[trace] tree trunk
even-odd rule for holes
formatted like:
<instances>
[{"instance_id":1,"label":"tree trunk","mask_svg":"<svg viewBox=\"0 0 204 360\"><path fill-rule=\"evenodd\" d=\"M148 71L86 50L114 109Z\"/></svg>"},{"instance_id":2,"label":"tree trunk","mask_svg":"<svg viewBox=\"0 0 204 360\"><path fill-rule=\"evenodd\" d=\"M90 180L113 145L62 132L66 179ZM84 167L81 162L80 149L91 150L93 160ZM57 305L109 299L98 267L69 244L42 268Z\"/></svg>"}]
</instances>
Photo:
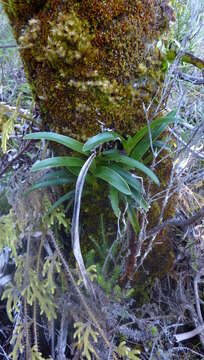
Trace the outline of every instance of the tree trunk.
<instances>
[{"instance_id":1,"label":"tree trunk","mask_svg":"<svg viewBox=\"0 0 204 360\"><path fill-rule=\"evenodd\" d=\"M152 114L159 98L161 88L163 84L164 76L162 69L162 57L156 46L159 37L167 30L172 14L166 0L162 1L149 0L137 1L112 0L108 1L96 0L71 1L53 0L49 1L41 0L20 1L16 0L3 1L3 3L13 28L16 39L19 45L27 77L35 99L39 107L43 123L43 127L81 139L99 132L102 127L114 129L124 135L133 134L146 123L143 104L148 105L153 98Z\"/></svg>"},{"instance_id":2,"label":"tree trunk","mask_svg":"<svg viewBox=\"0 0 204 360\"><path fill-rule=\"evenodd\" d=\"M28 81L39 109L42 121L42 130L50 130L73 137L80 140L84 140L106 128L114 130L125 136L135 134L137 130L146 125L146 120L143 105L148 106L151 101L150 119L157 107L164 80L164 73L162 69L162 56L156 45L161 35L168 30L169 23L173 18L172 10L168 5L168 0L80 0L48 0L32 0L28 1L16 0L4 0L3 6L10 20L20 51ZM88 227L92 229L94 214L88 220ZM96 206L97 211L105 211Z\"/></svg>"}]
</instances>

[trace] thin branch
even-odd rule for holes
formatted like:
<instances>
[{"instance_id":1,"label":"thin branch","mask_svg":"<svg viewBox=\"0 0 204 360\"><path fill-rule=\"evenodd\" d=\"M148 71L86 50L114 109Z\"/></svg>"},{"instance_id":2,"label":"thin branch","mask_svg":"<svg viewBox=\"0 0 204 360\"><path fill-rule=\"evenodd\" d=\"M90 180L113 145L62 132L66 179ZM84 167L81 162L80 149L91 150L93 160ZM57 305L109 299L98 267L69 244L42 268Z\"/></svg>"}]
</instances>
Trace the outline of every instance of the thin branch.
<instances>
[{"instance_id":1,"label":"thin branch","mask_svg":"<svg viewBox=\"0 0 204 360\"><path fill-rule=\"evenodd\" d=\"M204 330L204 325L202 325L191 331L175 335L173 336L175 337L177 342L183 341L194 337L199 334Z\"/></svg>"},{"instance_id":2,"label":"thin branch","mask_svg":"<svg viewBox=\"0 0 204 360\"><path fill-rule=\"evenodd\" d=\"M204 83L204 78L200 78L185 74L181 72L178 72L177 75L179 78L179 79L190 82L191 83L195 85L203 85Z\"/></svg>"},{"instance_id":3,"label":"thin branch","mask_svg":"<svg viewBox=\"0 0 204 360\"><path fill-rule=\"evenodd\" d=\"M13 48L17 48L18 46L14 44L10 44L12 45L0 45L0 49L4 49Z\"/></svg>"},{"instance_id":4,"label":"thin branch","mask_svg":"<svg viewBox=\"0 0 204 360\"><path fill-rule=\"evenodd\" d=\"M183 61L187 63L191 64L202 70L203 68L204 70L204 60L193 55L193 54L186 52L183 54L182 61Z\"/></svg>"},{"instance_id":5,"label":"thin branch","mask_svg":"<svg viewBox=\"0 0 204 360\"><path fill-rule=\"evenodd\" d=\"M192 54L188 52L182 52L181 56L180 58L182 62L185 62L189 64L193 65L198 68L202 70L204 69L204 60L195 56ZM178 55L176 50L170 49L169 51L169 55L170 55L172 59L176 59L177 55ZM167 54L168 56L168 53Z\"/></svg>"},{"instance_id":6,"label":"thin branch","mask_svg":"<svg viewBox=\"0 0 204 360\"><path fill-rule=\"evenodd\" d=\"M175 218L170 219L159 225L155 226L152 230L147 233L147 238L150 237L156 233L160 231L164 228L168 226L175 226L179 227L184 228L193 224L197 221L203 218L204 218L204 205L196 214L189 218L185 220L178 220Z\"/></svg>"}]
</instances>

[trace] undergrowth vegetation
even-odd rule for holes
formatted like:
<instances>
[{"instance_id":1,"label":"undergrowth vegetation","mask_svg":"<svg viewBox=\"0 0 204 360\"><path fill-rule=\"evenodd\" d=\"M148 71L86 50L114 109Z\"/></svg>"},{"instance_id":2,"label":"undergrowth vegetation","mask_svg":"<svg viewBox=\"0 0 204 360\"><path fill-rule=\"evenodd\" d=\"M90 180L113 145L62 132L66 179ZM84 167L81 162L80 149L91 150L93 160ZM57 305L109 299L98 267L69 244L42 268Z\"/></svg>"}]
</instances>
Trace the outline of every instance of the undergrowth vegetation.
<instances>
[{"instance_id":1,"label":"undergrowth vegetation","mask_svg":"<svg viewBox=\"0 0 204 360\"><path fill-rule=\"evenodd\" d=\"M204 314L203 281L204 230L203 226L204 210L203 175L204 152L203 145L204 130L203 107L203 76L204 62L201 58L204 2L195 0L172 0L170 32L162 36L156 45L162 55L162 73L165 78L160 100L155 99L155 117L151 111L151 104L141 104L140 110L147 123L134 134L122 134L101 124L101 131L84 140L48 131L41 131L42 123L39 110L34 101L24 75L20 57L6 17L0 4L0 131L1 135L0 166L0 358L5 359L21 360L110 359L151 360L204 359ZM55 36L63 40L59 22L56 30L49 39L49 62L55 63ZM83 36L76 39L75 57L81 48L90 56L92 36L85 47ZM74 20L82 33L81 23L73 12L69 18L68 37ZM104 2L98 1L97 5L102 17L105 7ZM115 10L118 15L123 10L122 1L118 1ZM35 28L40 25L33 20L33 33L24 32L35 39ZM5 2L15 16L13 1ZM72 63L78 59L72 57L67 60ZM58 56L63 64L65 55ZM88 25L84 21L84 26L88 32ZM114 2L110 1L112 11ZM97 94L103 90L95 89Z\"/></svg>"}]
</instances>

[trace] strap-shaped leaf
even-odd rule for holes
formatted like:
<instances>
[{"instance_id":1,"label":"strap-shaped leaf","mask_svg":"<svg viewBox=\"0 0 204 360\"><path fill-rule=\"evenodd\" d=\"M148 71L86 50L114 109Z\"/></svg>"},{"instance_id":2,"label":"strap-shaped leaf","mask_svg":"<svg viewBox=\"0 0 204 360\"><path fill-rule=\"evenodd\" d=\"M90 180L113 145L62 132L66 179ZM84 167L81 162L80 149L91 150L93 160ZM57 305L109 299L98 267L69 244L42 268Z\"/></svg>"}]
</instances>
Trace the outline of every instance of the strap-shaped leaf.
<instances>
[{"instance_id":1,"label":"strap-shaped leaf","mask_svg":"<svg viewBox=\"0 0 204 360\"><path fill-rule=\"evenodd\" d=\"M112 186L110 186L110 199L112 208L114 213L117 218L119 218L120 215L119 202L118 190Z\"/></svg>"},{"instance_id":2,"label":"strap-shaped leaf","mask_svg":"<svg viewBox=\"0 0 204 360\"><path fill-rule=\"evenodd\" d=\"M132 191L131 197L135 202L137 206L136 207L142 208L146 211L148 211L149 207L148 204L144 198L141 193L132 188L131 189L131 193Z\"/></svg>"},{"instance_id":3,"label":"strap-shaped leaf","mask_svg":"<svg viewBox=\"0 0 204 360\"><path fill-rule=\"evenodd\" d=\"M149 134L146 134L143 138L135 147L131 154L131 157L137 160L140 160L147 151L149 150L150 146L150 141ZM154 146L154 141L158 138L165 129L166 128L166 124L161 124L163 125L160 125L151 131L151 135L153 144Z\"/></svg>"},{"instance_id":4,"label":"strap-shaped leaf","mask_svg":"<svg viewBox=\"0 0 204 360\"><path fill-rule=\"evenodd\" d=\"M61 185L70 184L74 182L75 180L75 178L70 176L71 177L61 178L55 178L42 181L36 182L29 190L29 192L42 188L50 186L57 186Z\"/></svg>"},{"instance_id":5,"label":"strap-shaped leaf","mask_svg":"<svg viewBox=\"0 0 204 360\"><path fill-rule=\"evenodd\" d=\"M36 162L32 167L32 170L33 172L45 169L56 167L79 167L83 166L84 162L82 159L74 157L62 156L60 157L56 157L50 158L40 161Z\"/></svg>"},{"instance_id":6,"label":"strap-shaped leaf","mask_svg":"<svg viewBox=\"0 0 204 360\"><path fill-rule=\"evenodd\" d=\"M136 133L134 137L129 137L128 140L123 142L123 145L129 156L133 150L140 140L149 132L148 127L149 126L146 126L144 127ZM168 114L162 117L156 119L152 121L152 122L150 125L150 129L152 130L156 127L161 126L159 125L165 124L166 126L174 122L179 119L176 119L176 110L173 110Z\"/></svg>"},{"instance_id":7,"label":"strap-shaped leaf","mask_svg":"<svg viewBox=\"0 0 204 360\"><path fill-rule=\"evenodd\" d=\"M116 171L125 179L128 184L129 185L139 192L141 192L142 194L143 191L141 183L134 175L127 171L122 169L120 166L114 164L111 168Z\"/></svg>"},{"instance_id":8,"label":"strap-shaped leaf","mask_svg":"<svg viewBox=\"0 0 204 360\"><path fill-rule=\"evenodd\" d=\"M62 168L64 169L56 170L52 170L41 176L38 180L38 182L48 180L59 178L63 178L67 177L72 176L71 172L66 168Z\"/></svg>"},{"instance_id":9,"label":"strap-shaped leaf","mask_svg":"<svg viewBox=\"0 0 204 360\"><path fill-rule=\"evenodd\" d=\"M27 139L32 140L34 139L39 140L45 139L43 140L53 141L63 145L77 152L84 154L83 149L82 151L83 146L84 145L80 142L70 137L66 136L51 132L37 132L39 133L34 133L28 134L23 138Z\"/></svg>"},{"instance_id":10,"label":"strap-shaped leaf","mask_svg":"<svg viewBox=\"0 0 204 360\"><path fill-rule=\"evenodd\" d=\"M52 211L58 207L64 202L68 200L69 200L73 199L74 200L75 191L73 190L71 191L70 191L64 195L59 198L50 208L48 212L48 214L52 212Z\"/></svg>"},{"instance_id":11,"label":"strap-shaped leaf","mask_svg":"<svg viewBox=\"0 0 204 360\"><path fill-rule=\"evenodd\" d=\"M128 218L134 230L137 234L139 233L140 229L139 223L135 212L135 208L134 210L131 206L128 206L127 212L128 214Z\"/></svg>"},{"instance_id":12,"label":"strap-shaped leaf","mask_svg":"<svg viewBox=\"0 0 204 360\"><path fill-rule=\"evenodd\" d=\"M95 174L95 176L107 182L111 185L117 189L121 192L127 195L131 195L131 192L129 187L126 181L115 171L108 167L104 166L99 166L96 171Z\"/></svg>"},{"instance_id":13,"label":"strap-shaped leaf","mask_svg":"<svg viewBox=\"0 0 204 360\"><path fill-rule=\"evenodd\" d=\"M88 141L84 144L83 149L84 152L90 151L97 147L98 146L103 144L104 143L116 140L121 138L120 135L114 132L102 132L104 133L96 134L98 135L92 137L88 139Z\"/></svg>"},{"instance_id":14,"label":"strap-shaped leaf","mask_svg":"<svg viewBox=\"0 0 204 360\"><path fill-rule=\"evenodd\" d=\"M127 156L123 155L118 153L119 154L113 153L115 154L107 155L106 157L107 159L115 161L121 163L130 167L131 168L136 168L144 173L150 178L158 185L160 184L159 181L159 180L155 174L153 173L151 169L150 169L140 162Z\"/></svg>"}]
</instances>

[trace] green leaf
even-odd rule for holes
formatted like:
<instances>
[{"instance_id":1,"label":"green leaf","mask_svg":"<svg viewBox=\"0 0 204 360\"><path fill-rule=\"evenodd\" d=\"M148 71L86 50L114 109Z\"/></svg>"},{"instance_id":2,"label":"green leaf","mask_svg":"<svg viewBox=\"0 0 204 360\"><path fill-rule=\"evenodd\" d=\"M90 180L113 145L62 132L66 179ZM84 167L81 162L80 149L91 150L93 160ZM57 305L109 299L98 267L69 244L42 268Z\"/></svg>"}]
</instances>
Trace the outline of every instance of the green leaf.
<instances>
[{"instance_id":1,"label":"green leaf","mask_svg":"<svg viewBox=\"0 0 204 360\"><path fill-rule=\"evenodd\" d=\"M120 215L119 202L118 190L112 186L110 186L110 195L111 205L114 213L117 218L119 218Z\"/></svg>"},{"instance_id":2,"label":"green leaf","mask_svg":"<svg viewBox=\"0 0 204 360\"><path fill-rule=\"evenodd\" d=\"M102 132L104 133L97 134L97 135L92 137L88 139L88 141L84 144L83 149L84 152L93 150L96 147L103 144L104 143L116 140L121 138L120 135L114 132Z\"/></svg>"},{"instance_id":3,"label":"green leaf","mask_svg":"<svg viewBox=\"0 0 204 360\"><path fill-rule=\"evenodd\" d=\"M136 133L134 137L129 137L128 140L123 142L123 145L128 155L130 155L133 150L140 140L149 132L148 127L149 126L146 126L144 127ZM176 121L176 110L173 110L168 114L162 117L156 119L152 121L152 122L150 125L150 129L152 130L159 126L163 124L166 126Z\"/></svg>"},{"instance_id":4,"label":"green leaf","mask_svg":"<svg viewBox=\"0 0 204 360\"><path fill-rule=\"evenodd\" d=\"M134 209L130 206L129 205L127 210L128 216L128 218L133 228L137 234L139 234L140 228L138 220L136 214L135 209Z\"/></svg>"},{"instance_id":5,"label":"green leaf","mask_svg":"<svg viewBox=\"0 0 204 360\"><path fill-rule=\"evenodd\" d=\"M144 136L142 140L137 144L131 154L131 157L137 160L140 160L147 151L148 151L150 147L150 143L149 132L148 134ZM154 147L154 142L161 134L165 129L166 128L166 124L161 124L163 125L158 126L154 129L151 132L152 139L153 145Z\"/></svg>"},{"instance_id":6,"label":"green leaf","mask_svg":"<svg viewBox=\"0 0 204 360\"><path fill-rule=\"evenodd\" d=\"M57 167L61 166L68 167L82 167L84 163L85 162L81 159L76 157L60 156L62 157L56 157L50 158L40 161L36 162L32 167L32 172L42 170L49 168Z\"/></svg>"},{"instance_id":7,"label":"green leaf","mask_svg":"<svg viewBox=\"0 0 204 360\"><path fill-rule=\"evenodd\" d=\"M56 142L65 146L79 153L84 154L84 151L82 150L83 146L84 145L80 142L70 137L66 136L51 132L37 132L39 133L34 133L28 134L23 138L30 140L36 139L37 140L41 140L43 139Z\"/></svg>"},{"instance_id":8,"label":"green leaf","mask_svg":"<svg viewBox=\"0 0 204 360\"><path fill-rule=\"evenodd\" d=\"M1 146L3 153L6 153L7 149L7 143L9 139L10 134L14 131L15 123L16 123L19 112L20 105L21 99L21 94L19 94L16 105L16 107L12 114L5 123L4 121L3 114L4 114L4 110L3 109L2 119L0 117L0 124L3 119L2 137L2 142ZM4 117L7 118L7 116Z\"/></svg>"},{"instance_id":9,"label":"green leaf","mask_svg":"<svg viewBox=\"0 0 204 360\"><path fill-rule=\"evenodd\" d=\"M111 166L111 168L116 171L125 179L128 184L129 185L139 192L143 193L142 192L143 190L142 187L141 182L137 179L135 175L125 170L119 166L118 165L115 165Z\"/></svg>"},{"instance_id":10,"label":"green leaf","mask_svg":"<svg viewBox=\"0 0 204 360\"><path fill-rule=\"evenodd\" d=\"M48 172L39 178L38 182L41 181L54 179L59 178L63 178L67 177L72 176L70 171L68 169L65 168L58 170L52 170Z\"/></svg>"},{"instance_id":11,"label":"green leaf","mask_svg":"<svg viewBox=\"0 0 204 360\"><path fill-rule=\"evenodd\" d=\"M70 184L74 182L75 180L75 178L70 176L71 177L61 178L55 178L42 181L36 183L30 188L28 192L30 192L44 187L53 186L57 186L66 184Z\"/></svg>"},{"instance_id":12,"label":"green leaf","mask_svg":"<svg viewBox=\"0 0 204 360\"><path fill-rule=\"evenodd\" d=\"M99 166L96 171L95 174L95 176L107 182L111 185L117 189L121 192L127 195L131 195L131 192L129 187L126 181L115 171L108 167L104 166Z\"/></svg>"},{"instance_id":13,"label":"green leaf","mask_svg":"<svg viewBox=\"0 0 204 360\"><path fill-rule=\"evenodd\" d=\"M107 155L106 157L110 160L116 161L128 166L131 168L136 168L141 171L143 172L150 178L158 185L160 184L159 181L159 180L155 174L153 173L151 169L150 169L140 162L127 156L119 154L118 152L118 154L114 153L116 154Z\"/></svg>"},{"instance_id":14,"label":"green leaf","mask_svg":"<svg viewBox=\"0 0 204 360\"><path fill-rule=\"evenodd\" d=\"M58 207L64 202L68 200L69 200L73 199L74 201L74 197L75 191L73 190L71 191L70 191L64 195L59 198L50 208L48 212L49 215L54 209L56 209Z\"/></svg>"},{"instance_id":15,"label":"green leaf","mask_svg":"<svg viewBox=\"0 0 204 360\"><path fill-rule=\"evenodd\" d=\"M133 198L135 202L139 207L145 209L143 210L148 211L149 207L148 204L144 198L141 194L141 193L132 188L131 187L131 191L132 193L131 198Z\"/></svg>"}]
</instances>

